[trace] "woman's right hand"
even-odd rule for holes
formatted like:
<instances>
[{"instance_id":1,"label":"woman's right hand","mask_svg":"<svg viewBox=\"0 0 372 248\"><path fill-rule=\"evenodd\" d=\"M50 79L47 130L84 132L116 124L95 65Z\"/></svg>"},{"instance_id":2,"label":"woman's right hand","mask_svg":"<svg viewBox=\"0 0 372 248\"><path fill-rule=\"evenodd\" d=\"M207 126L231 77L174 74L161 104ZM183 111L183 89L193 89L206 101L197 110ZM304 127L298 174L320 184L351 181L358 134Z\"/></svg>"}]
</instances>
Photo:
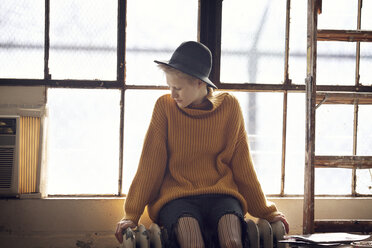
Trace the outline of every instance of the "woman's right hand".
<instances>
[{"instance_id":1,"label":"woman's right hand","mask_svg":"<svg viewBox=\"0 0 372 248\"><path fill-rule=\"evenodd\" d=\"M125 230L129 227L134 228L136 227L135 223L133 221L129 220L128 220L123 219L118 222L115 234L116 239L118 240L120 244L123 243L123 234Z\"/></svg>"}]
</instances>

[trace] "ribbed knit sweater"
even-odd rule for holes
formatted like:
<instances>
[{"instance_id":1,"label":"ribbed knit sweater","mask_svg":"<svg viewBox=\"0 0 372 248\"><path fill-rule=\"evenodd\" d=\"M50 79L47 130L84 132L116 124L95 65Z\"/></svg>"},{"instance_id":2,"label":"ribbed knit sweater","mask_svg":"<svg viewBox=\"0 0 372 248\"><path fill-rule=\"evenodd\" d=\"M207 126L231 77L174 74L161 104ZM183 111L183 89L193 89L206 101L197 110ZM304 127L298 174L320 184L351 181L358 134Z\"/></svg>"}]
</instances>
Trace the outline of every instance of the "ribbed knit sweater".
<instances>
[{"instance_id":1,"label":"ribbed knit sweater","mask_svg":"<svg viewBox=\"0 0 372 248\"><path fill-rule=\"evenodd\" d=\"M125 218L137 223L147 205L150 219L156 222L159 211L166 203L174 199L187 196L205 194L223 194L232 195L240 201L244 213L248 213L252 216L269 220L279 213L274 204L267 201L256 175L251 157L242 114L239 103L235 97L227 93L209 93L203 106L195 106L191 108L184 108L178 107L175 101L168 95L161 96L157 101L154 108L152 118L145 138L142 152L137 172L134 178L125 202Z\"/></svg>"}]
</instances>

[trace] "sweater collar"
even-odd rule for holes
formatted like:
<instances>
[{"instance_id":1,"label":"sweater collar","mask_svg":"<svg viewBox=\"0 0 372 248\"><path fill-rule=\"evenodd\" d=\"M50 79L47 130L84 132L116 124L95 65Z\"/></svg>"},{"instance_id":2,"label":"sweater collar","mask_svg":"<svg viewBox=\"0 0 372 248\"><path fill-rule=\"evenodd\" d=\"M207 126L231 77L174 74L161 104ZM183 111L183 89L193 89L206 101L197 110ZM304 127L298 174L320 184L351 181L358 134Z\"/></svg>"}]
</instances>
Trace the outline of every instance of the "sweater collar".
<instances>
[{"instance_id":1,"label":"sweater collar","mask_svg":"<svg viewBox=\"0 0 372 248\"><path fill-rule=\"evenodd\" d=\"M221 105L224 100L227 93L218 93L211 91L209 91L206 97L206 101L205 101L201 104L192 106L190 107L182 108L178 107L181 111L190 116L201 117L209 114L214 112Z\"/></svg>"}]
</instances>

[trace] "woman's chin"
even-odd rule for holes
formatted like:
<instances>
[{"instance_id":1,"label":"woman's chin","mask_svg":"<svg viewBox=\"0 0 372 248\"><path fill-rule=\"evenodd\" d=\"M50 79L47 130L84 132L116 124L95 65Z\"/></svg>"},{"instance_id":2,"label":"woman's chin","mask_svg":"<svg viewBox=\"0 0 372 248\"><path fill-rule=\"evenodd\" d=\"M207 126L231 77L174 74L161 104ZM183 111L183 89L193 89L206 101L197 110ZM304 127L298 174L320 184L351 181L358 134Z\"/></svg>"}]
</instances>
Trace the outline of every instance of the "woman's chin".
<instances>
[{"instance_id":1,"label":"woman's chin","mask_svg":"<svg viewBox=\"0 0 372 248\"><path fill-rule=\"evenodd\" d=\"M178 106L179 107L184 108L188 106L184 106L186 105L181 101L176 101L176 103Z\"/></svg>"}]
</instances>

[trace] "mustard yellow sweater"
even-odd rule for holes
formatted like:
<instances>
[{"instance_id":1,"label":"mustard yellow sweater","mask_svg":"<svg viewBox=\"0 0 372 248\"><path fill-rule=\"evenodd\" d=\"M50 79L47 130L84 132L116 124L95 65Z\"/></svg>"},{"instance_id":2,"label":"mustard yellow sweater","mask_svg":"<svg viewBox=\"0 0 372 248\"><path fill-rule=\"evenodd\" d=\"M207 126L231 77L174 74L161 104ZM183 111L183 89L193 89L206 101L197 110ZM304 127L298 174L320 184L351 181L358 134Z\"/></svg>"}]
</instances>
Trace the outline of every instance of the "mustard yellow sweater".
<instances>
[{"instance_id":1,"label":"mustard yellow sweater","mask_svg":"<svg viewBox=\"0 0 372 248\"><path fill-rule=\"evenodd\" d=\"M234 196L240 201L244 212L256 217L270 219L279 213L274 204L267 201L263 193L252 163L242 114L239 103L235 97L227 93L210 93L207 98L207 105L199 108L180 108L168 94L159 98L155 105L151 121L145 139L138 169L129 191L125 204L125 219L129 219L137 223L147 205L150 218L155 221L162 206L174 199L186 196L205 194L225 194Z\"/></svg>"}]
</instances>

